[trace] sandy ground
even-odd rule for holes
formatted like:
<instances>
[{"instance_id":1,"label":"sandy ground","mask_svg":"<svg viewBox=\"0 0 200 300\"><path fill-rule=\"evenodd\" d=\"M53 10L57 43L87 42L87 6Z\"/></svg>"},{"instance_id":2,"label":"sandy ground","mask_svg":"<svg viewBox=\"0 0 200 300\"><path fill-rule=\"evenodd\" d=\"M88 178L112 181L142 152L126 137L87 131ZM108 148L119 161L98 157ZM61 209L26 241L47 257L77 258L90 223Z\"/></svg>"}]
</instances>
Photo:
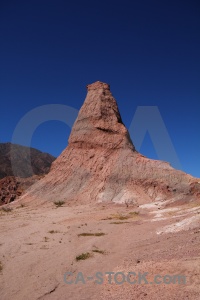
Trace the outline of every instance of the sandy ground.
<instances>
[{"instance_id":1,"label":"sandy ground","mask_svg":"<svg viewBox=\"0 0 200 300\"><path fill-rule=\"evenodd\" d=\"M45 204L40 207L33 207L29 204L23 207L16 203L11 212L0 211L0 300L24 300L51 299L55 300L74 299L131 299L157 299L161 300L168 299L200 299L200 205L191 203L177 207L165 208L158 203L136 207L127 207L123 205L107 204L72 206L66 205L56 208L54 203ZM83 253L89 253L90 257L84 260L77 261L76 257ZM185 282L175 282L175 275L185 275ZM98 236L77 236L82 233L88 233L92 234L101 233L105 234ZM67 284L63 278L67 271L72 275L65 278L68 281L73 280L73 284ZM139 273L143 274L148 273L147 277L148 283L140 278L139 283ZM101 272L102 283L96 276L96 272ZM159 284L155 283L155 275L159 275ZM169 275L168 279L172 282L165 282L164 275ZM127 276L129 272L135 272L131 276ZM115 272L111 275L106 274L106 272ZM129 282L121 282L125 279L129 279ZM137 282L131 284L135 278ZM121 271L124 274L116 274Z\"/></svg>"}]
</instances>

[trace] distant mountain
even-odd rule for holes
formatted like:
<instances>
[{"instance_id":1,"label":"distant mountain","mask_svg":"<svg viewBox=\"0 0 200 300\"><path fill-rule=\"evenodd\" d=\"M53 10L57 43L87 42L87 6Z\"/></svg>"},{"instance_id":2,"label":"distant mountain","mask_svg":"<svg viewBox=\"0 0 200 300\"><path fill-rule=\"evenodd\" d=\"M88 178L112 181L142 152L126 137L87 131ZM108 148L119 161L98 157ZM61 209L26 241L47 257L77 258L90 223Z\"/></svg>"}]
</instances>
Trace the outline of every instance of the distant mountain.
<instances>
[{"instance_id":1,"label":"distant mountain","mask_svg":"<svg viewBox=\"0 0 200 300\"><path fill-rule=\"evenodd\" d=\"M56 158L47 153L44 153L36 149L23 146L15 144L7 143L0 143L0 179L1 179L7 176L13 176L13 175L18 177L25 178L29 177L33 175L43 175L48 173L50 169L52 163ZM29 150L31 157L31 164L32 170L30 170L29 161L28 159L29 155ZM11 164L11 155L13 160ZM13 172L13 164L14 166L14 175ZM13 163L14 160L14 165Z\"/></svg>"},{"instance_id":2,"label":"distant mountain","mask_svg":"<svg viewBox=\"0 0 200 300\"><path fill-rule=\"evenodd\" d=\"M44 153L38 150L15 144L9 143L0 143L0 206L4 204L10 203L16 199L25 192L28 188L42 177L49 172L52 163L56 158L47 153ZM29 152L31 159L31 168L30 170L29 156ZM14 174L12 173L14 169Z\"/></svg>"}]
</instances>

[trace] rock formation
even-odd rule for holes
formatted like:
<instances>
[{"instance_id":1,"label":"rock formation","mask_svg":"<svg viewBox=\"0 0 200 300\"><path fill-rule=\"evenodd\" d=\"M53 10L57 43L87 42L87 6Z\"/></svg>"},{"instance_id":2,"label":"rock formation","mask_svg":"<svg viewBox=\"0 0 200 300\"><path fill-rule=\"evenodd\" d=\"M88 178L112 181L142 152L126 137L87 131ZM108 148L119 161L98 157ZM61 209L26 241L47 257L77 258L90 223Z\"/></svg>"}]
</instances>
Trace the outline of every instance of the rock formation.
<instances>
[{"instance_id":1,"label":"rock formation","mask_svg":"<svg viewBox=\"0 0 200 300\"><path fill-rule=\"evenodd\" d=\"M62 200L76 202L93 202L110 201L118 203L129 203L140 204L158 200L191 198L196 192L195 186L199 189L199 180L181 171L176 170L171 167L169 163L161 161L149 159L137 152L131 140L128 132L122 121L117 104L110 91L110 88L108 84L97 81L97 82L87 86L88 92L84 103L73 126L67 147L52 165L50 172L42 179L31 187L28 192L22 199Z\"/></svg>"},{"instance_id":2,"label":"rock formation","mask_svg":"<svg viewBox=\"0 0 200 300\"><path fill-rule=\"evenodd\" d=\"M3 179L0 179L0 206L12 202L20 197L31 185L35 183L42 178L42 176L36 175L26 178L23 178L11 176L4 177Z\"/></svg>"}]
</instances>

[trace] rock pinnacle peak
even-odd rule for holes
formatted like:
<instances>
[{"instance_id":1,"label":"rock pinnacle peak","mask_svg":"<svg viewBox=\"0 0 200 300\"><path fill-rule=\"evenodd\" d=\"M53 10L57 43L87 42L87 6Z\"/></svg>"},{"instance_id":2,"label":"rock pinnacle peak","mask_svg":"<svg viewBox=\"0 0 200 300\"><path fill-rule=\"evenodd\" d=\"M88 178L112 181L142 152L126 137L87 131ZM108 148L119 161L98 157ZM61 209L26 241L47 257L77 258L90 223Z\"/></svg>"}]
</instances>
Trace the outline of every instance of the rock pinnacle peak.
<instances>
[{"instance_id":1,"label":"rock pinnacle peak","mask_svg":"<svg viewBox=\"0 0 200 300\"><path fill-rule=\"evenodd\" d=\"M53 201L58 198L64 201L71 201L81 203L104 202L127 203L139 205L153 201L161 201L174 199L185 199L198 192L196 187L198 183L196 179L180 171L174 170L168 163L149 159L137 152L132 142L127 129L123 123L118 107L117 103L110 90L110 86L106 83L98 81L87 86L88 91L86 97L71 131L67 147L52 165L50 172L42 179L36 185L32 186L28 193L24 198L30 198L35 199L39 198Z\"/></svg>"},{"instance_id":2,"label":"rock pinnacle peak","mask_svg":"<svg viewBox=\"0 0 200 300\"><path fill-rule=\"evenodd\" d=\"M121 116L119 112L118 106L116 101L112 95L110 90L110 86L106 83L98 81L94 83L87 86L88 92L85 100L80 110L77 118L73 126L69 139L69 146L77 147L81 147L93 149L101 148L105 149L120 148L127 147L134 150L134 147L132 143L128 132L122 121Z\"/></svg>"},{"instance_id":3,"label":"rock pinnacle peak","mask_svg":"<svg viewBox=\"0 0 200 300\"><path fill-rule=\"evenodd\" d=\"M97 90L101 89L106 90L110 90L110 85L106 83L104 83L100 81L97 81L91 84L87 85L87 89L88 91L93 90Z\"/></svg>"}]
</instances>

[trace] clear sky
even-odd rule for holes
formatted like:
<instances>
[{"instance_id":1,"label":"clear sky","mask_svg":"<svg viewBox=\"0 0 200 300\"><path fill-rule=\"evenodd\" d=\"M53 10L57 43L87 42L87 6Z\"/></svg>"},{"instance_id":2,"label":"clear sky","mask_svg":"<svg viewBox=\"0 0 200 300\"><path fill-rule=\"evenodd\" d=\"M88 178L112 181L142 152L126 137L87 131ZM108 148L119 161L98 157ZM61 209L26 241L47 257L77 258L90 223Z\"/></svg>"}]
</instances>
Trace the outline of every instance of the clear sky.
<instances>
[{"instance_id":1,"label":"clear sky","mask_svg":"<svg viewBox=\"0 0 200 300\"><path fill-rule=\"evenodd\" d=\"M200 20L200 4L199 0L183 1L151 1L147 0L135 1L131 0L117 1L96 1L26 0L22 1L0 0L0 111L1 115L0 128L0 142L11 141L14 130L21 118L31 110L39 106L49 104L63 104L80 109L86 95L86 85L99 80L110 84L112 93L117 100L124 124L129 128L136 110L137 106L157 106L159 110L184 171L200 178ZM58 156L66 146L70 130L66 124L56 121L48 121L39 126L33 135L31 146ZM157 158L156 151L148 134L139 150L145 155L152 158Z\"/></svg>"}]
</instances>

